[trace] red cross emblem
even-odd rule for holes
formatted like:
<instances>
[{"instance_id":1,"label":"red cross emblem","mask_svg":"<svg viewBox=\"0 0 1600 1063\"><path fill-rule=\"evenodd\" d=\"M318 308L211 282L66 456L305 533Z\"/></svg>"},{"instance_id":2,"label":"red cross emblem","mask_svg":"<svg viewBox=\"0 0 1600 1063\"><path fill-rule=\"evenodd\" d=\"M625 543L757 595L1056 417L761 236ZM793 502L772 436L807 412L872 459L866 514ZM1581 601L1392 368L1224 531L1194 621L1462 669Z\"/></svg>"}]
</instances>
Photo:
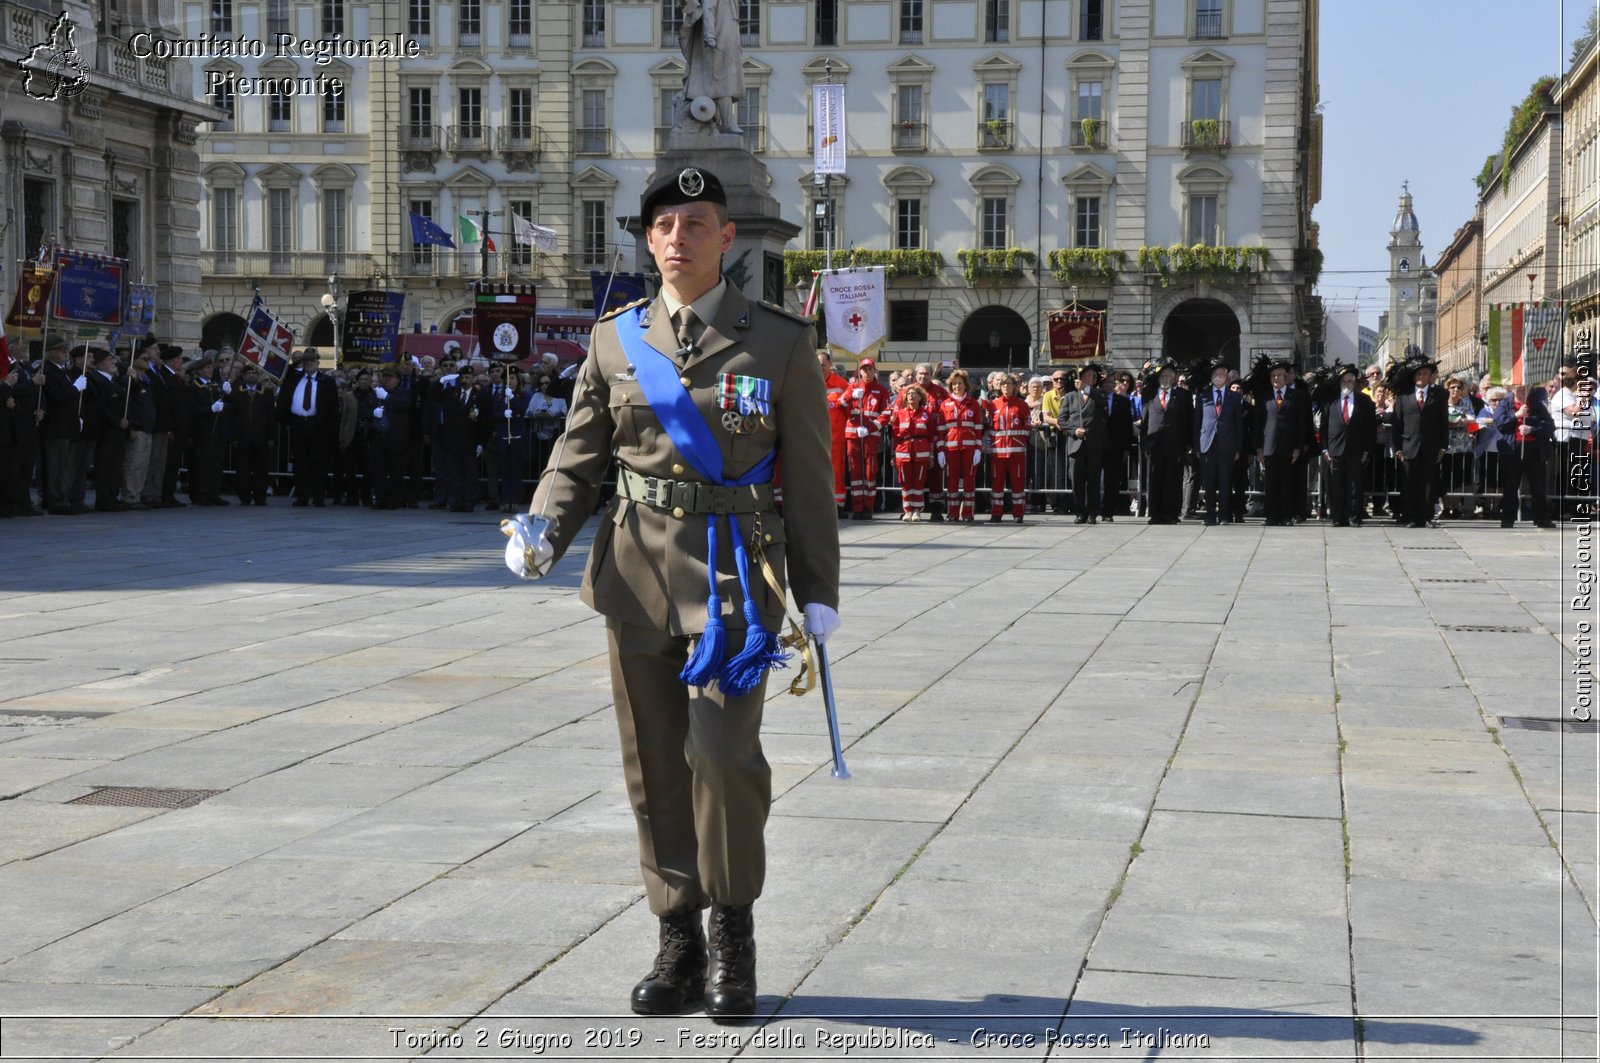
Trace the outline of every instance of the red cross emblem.
<instances>
[{"instance_id":1,"label":"red cross emblem","mask_svg":"<svg viewBox=\"0 0 1600 1063\"><path fill-rule=\"evenodd\" d=\"M853 311L846 319L846 323L854 330L859 331L864 324L865 319L859 311Z\"/></svg>"}]
</instances>

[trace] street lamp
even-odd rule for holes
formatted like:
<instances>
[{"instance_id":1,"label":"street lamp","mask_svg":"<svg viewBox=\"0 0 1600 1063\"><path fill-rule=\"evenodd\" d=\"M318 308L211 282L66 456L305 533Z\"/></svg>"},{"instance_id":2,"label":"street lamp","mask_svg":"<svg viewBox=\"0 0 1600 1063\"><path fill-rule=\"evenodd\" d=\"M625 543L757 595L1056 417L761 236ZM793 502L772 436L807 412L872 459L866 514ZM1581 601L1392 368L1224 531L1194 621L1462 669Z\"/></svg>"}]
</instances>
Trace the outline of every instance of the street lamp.
<instances>
[{"instance_id":1,"label":"street lamp","mask_svg":"<svg viewBox=\"0 0 1600 1063\"><path fill-rule=\"evenodd\" d=\"M342 353L342 333L344 314L339 304L339 295L343 291L336 273L328 278L329 290L322 295L320 302L333 328L335 349L333 363L337 365Z\"/></svg>"}]
</instances>

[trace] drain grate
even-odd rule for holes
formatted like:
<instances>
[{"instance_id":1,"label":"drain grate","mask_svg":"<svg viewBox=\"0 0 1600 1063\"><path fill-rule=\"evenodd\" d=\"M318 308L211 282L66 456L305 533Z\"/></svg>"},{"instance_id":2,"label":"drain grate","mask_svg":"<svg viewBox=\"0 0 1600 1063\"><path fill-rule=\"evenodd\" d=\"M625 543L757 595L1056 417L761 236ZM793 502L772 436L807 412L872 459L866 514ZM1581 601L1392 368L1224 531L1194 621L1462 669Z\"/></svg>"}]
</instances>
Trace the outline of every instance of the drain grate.
<instances>
[{"instance_id":1,"label":"drain grate","mask_svg":"<svg viewBox=\"0 0 1600 1063\"><path fill-rule=\"evenodd\" d=\"M147 787L111 787L99 787L91 793L66 802L70 804L177 809L191 807L225 791L204 789L178 789Z\"/></svg>"},{"instance_id":2,"label":"drain grate","mask_svg":"<svg viewBox=\"0 0 1600 1063\"><path fill-rule=\"evenodd\" d=\"M1537 630L1533 628L1513 626L1481 625L1463 624L1465 625L1440 625L1441 630L1462 633L1529 633Z\"/></svg>"},{"instance_id":3,"label":"drain grate","mask_svg":"<svg viewBox=\"0 0 1600 1063\"><path fill-rule=\"evenodd\" d=\"M1436 584L1476 584L1484 582L1478 578L1422 578L1417 582Z\"/></svg>"},{"instance_id":4,"label":"drain grate","mask_svg":"<svg viewBox=\"0 0 1600 1063\"><path fill-rule=\"evenodd\" d=\"M1500 716L1501 727L1537 731L1556 731L1580 733L1600 733L1600 720L1579 720L1571 718L1545 718L1506 716Z\"/></svg>"}]
</instances>

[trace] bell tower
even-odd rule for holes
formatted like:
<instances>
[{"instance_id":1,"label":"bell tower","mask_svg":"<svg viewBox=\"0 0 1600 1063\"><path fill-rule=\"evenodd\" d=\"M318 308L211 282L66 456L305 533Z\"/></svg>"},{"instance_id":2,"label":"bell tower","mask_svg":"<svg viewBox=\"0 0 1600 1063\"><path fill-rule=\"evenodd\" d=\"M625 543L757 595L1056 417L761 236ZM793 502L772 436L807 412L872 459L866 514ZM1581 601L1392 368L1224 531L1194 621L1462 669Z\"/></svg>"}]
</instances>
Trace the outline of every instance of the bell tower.
<instances>
[{"instance_id":1,"label":"bell tower","mask_svg":"<svg viewBox=\"0 0 1600 1063\"><path fill-rule=\"evenodd\" d=\"M1404 182L1387 249L1390 257L1389 286L1389 309L1382 327L1384 342L1379 355L1382 362L1403 360L1412 346L1426 353L1432 352L1433 343L1431 315L1426 312L1425 304L1430 298L1433 284L1423 257L1420 229L1408 183Z\"/></svg>"}]
</instances>

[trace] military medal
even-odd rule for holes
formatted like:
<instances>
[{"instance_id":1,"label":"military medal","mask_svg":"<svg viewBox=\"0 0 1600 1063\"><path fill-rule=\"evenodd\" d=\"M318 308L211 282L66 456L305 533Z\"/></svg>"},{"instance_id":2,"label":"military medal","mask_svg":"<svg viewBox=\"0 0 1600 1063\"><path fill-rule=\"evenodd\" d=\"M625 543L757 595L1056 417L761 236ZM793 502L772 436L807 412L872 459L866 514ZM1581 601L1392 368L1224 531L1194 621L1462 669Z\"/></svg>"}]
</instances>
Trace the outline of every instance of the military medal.
<instances>
[{"instance_id":1,"label":"military medal","mask_svg":"<svg viewBox=\"0 0 1600 1063\"><path fill-rule=\"evenodd\" d=\"M763 378L732 374L722 374L719 392L720 405L724 412L722 422L725 429L734 434L751 434L761 427L770 428L770 382Z\"/></svg>"},{"instance_id":2,"label":"military medal","mask_svg":"<svg viewBox=\"0 0 1600 1063\"><path fill-rule=\"evenodd\" d=\"M725 430L732 434L747 434L746 419L735 410L725 410L722 415L721 422Z\"/></svg>"}]
</instances>

